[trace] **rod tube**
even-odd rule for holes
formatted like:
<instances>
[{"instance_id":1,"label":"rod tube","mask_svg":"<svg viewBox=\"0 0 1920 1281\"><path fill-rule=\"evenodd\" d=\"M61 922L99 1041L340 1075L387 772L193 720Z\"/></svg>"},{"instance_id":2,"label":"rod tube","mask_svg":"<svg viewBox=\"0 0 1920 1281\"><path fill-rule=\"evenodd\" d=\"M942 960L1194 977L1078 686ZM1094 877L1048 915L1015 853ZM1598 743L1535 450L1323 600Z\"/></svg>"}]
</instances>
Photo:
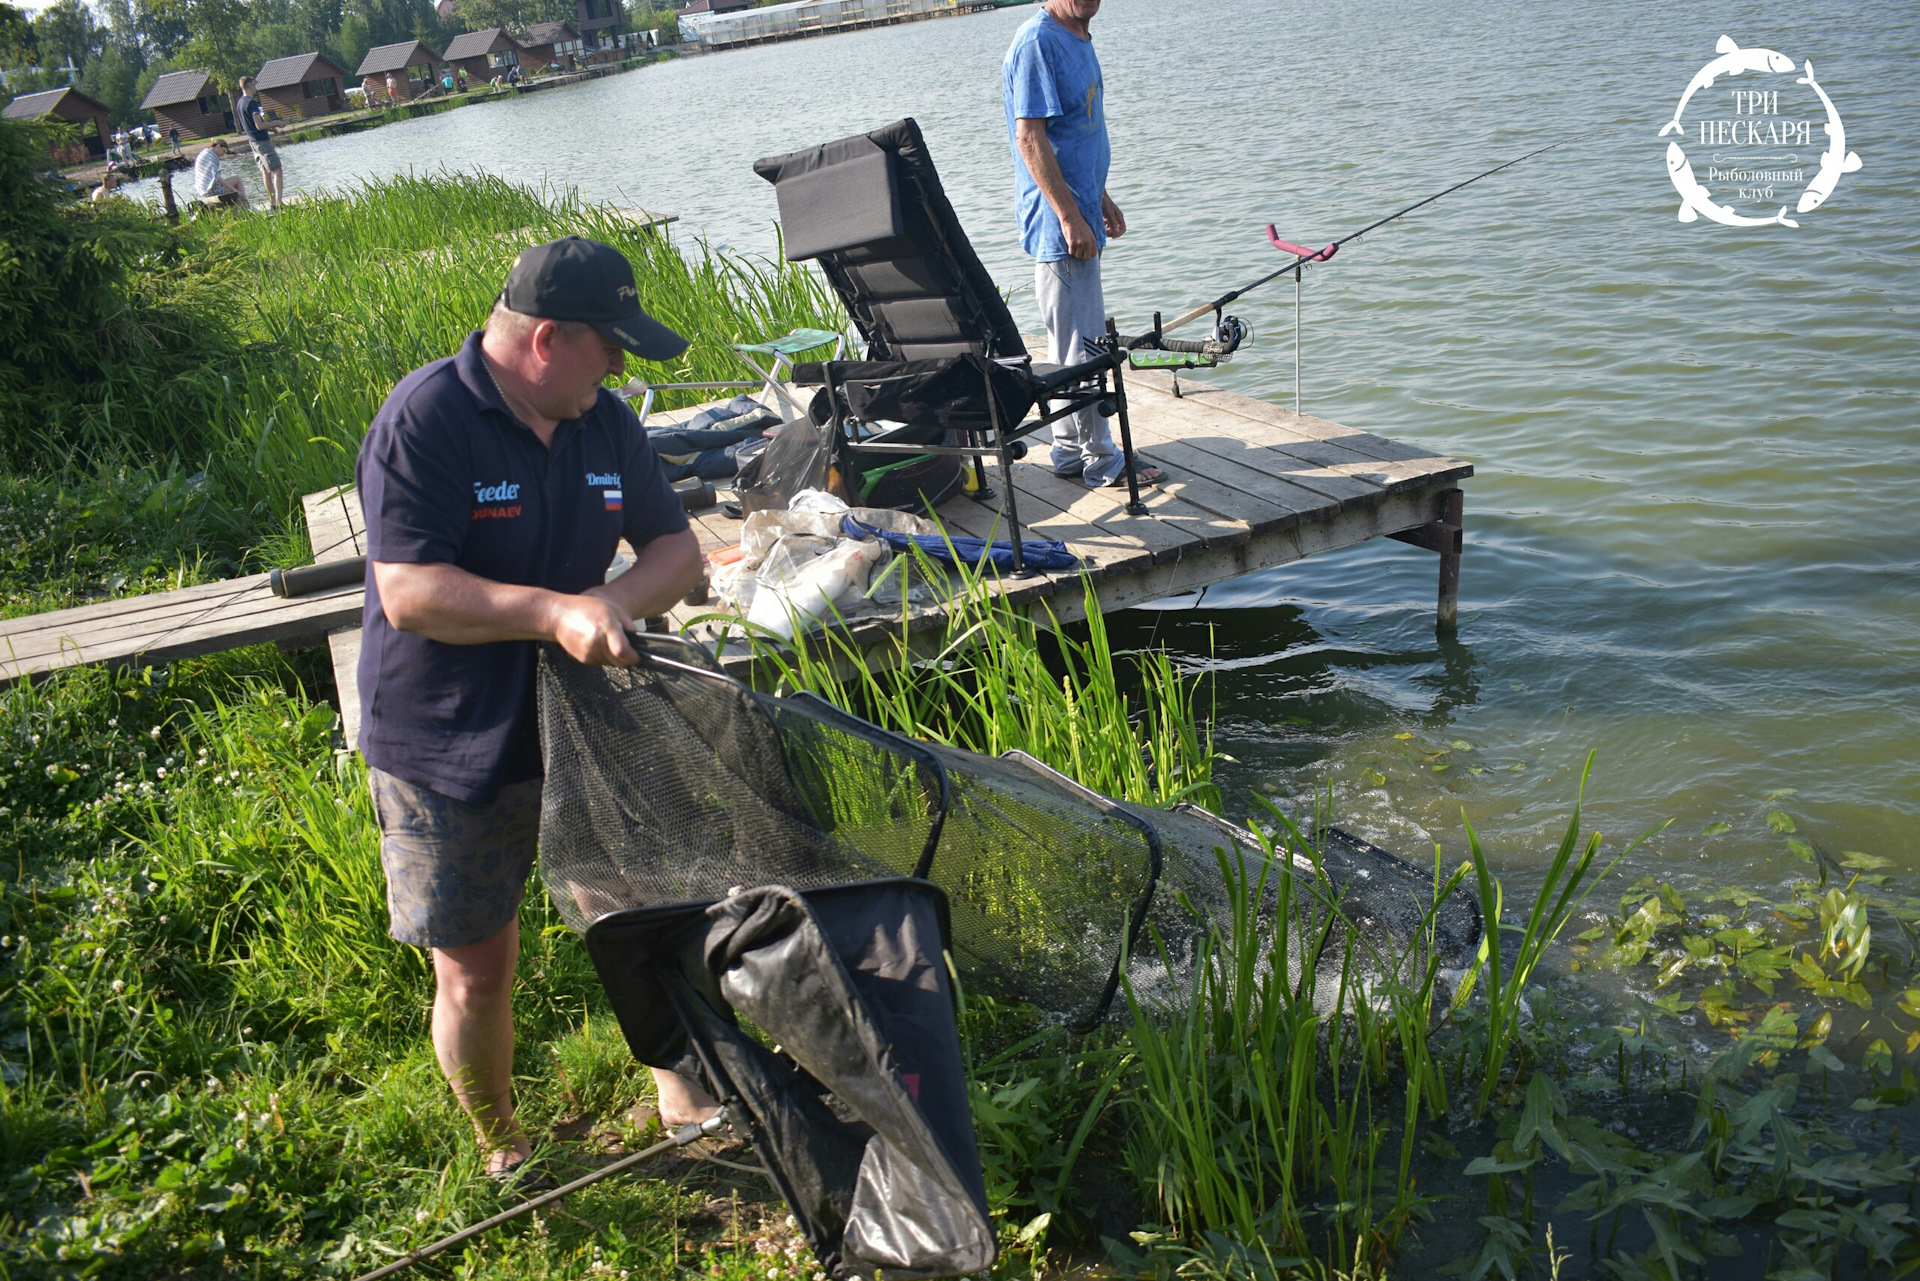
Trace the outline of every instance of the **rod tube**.
<instances>
[{"instance_id":1,"label":"rod tube","mask_svg":"<svg viewBox=\"0 0 1920 1281\"><path fill-rule=\"evenodd\" d=\"M527 1214L563 1199L567 1196L622 1172L670 1149L686 1146L700 1138L718 1131L725 1124L726 1112L724 1108L706 1121L680 1127L672 1136L641 1151L624 1157L601 1169L533 1198L422 1248L412 1251L403 1258L359 1277L356 1281L379 1281Z\"/></svg>"},{"instance_id":2,"label":"rod tube","mask_svg":"<svg viewBox=\"0 0 1920 1281\"><path fill-rule=\"evenodd\" d=\"M276 569L269 572L269 589L276 597L293 598L361 583L365 576L367 558L362 556L305 565L289 569Z\"/></svg>"}]
</instances>

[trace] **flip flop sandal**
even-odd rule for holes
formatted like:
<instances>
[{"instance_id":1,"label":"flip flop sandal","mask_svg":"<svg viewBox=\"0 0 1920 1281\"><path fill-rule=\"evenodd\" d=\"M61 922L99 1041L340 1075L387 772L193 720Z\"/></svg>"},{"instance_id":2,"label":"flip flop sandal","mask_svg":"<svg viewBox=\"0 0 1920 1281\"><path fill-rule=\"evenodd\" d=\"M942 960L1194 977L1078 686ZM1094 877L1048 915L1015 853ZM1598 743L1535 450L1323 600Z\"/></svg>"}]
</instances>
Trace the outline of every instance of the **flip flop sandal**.
<instances>
[{"instance_id":1,"label":"flip flop sandal","mask_svg":"<svg viewBox=\"0 0 1920 1281\"><path fill-rule=\"evenodd\" d=\"M495 1171L489 1171L486 1177L502 1193L528 1198L550 1191L560 1186L542 1164L532 1157L526 1157Z\"/></svg>"},{"instance_id":2,"label":"flip flop sandal","mask_svg":"<svg viewBox=\"0 0 1920 1281\"><path fill-rule=\"evenodd\" d=\"M1135 474L1138 483L1142 485L1158 485L1169 477L1160 467L1136 467ZM1102 487L1110 488L1124 488L1127 484L1127 476L1124 470Z\"/></svg>"}]
</instances>

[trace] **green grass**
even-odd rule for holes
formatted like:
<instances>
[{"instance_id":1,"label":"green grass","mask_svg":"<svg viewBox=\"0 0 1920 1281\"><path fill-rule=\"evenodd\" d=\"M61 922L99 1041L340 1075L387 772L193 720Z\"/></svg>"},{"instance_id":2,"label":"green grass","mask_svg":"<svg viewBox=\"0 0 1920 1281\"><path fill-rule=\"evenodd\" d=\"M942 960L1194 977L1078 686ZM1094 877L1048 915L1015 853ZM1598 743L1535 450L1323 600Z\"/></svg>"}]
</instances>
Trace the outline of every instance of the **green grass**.
<instances>
[{"instance_id":1,"label":"green grass","mask_svg":"<svg viewBox=\"0 0 1920 1281\"><path fill-rule=\"evenodd\" d=\"M1606 915L1582 905L1621 851L1582 827L1581 798L1527 912L1503 919L1506 893L1471 823L1434 863L1443 888L1470 883L1497 929L1447 1001L1424 939L1404 958L1365 957L1335 929L1333 973L1297 960L1329 909L1327 885L1276 854L1311 853L1318 824L1267 814L1261 848L1222 863L1234 910L1206 945L1183 1000L1159 1007L1130 991L1124 1018L1077 1038L1027 1008L973 995L963 1018L971 1098L1008 1277L1099 1258L1152 1277L1398 1276L1424 1236L1452 1229L1451 1273L1468 1278L1546 1275L1545 1228L1592 1275L1679 1280L1715 1257L1780 1277L1903 1276L1920 1260L1920 1230L1905 1205L1920 1171L1897 1138L1920 1094L1908 1062L1920 1040L1920 988L1912 986L1920 907L1867 855L1788 840L1809 875L1782 894L1693 893L1643 878ZM420 953L387 940L375 828L359 759L337 747L324 657L261 648L136 673L78 670L0 694L0 1277L344 1276L496 1208L424 1035L431 983ZM49 387L0 476L0 603L18 613L155 589L302 557L297 495L347 477L365 423L399 375L450 350L481 317L519 244L576 230L618 243L636 260L648 308L698 341L666 377L732 377L728 340L840 319L814 276L676 245L603 210L479 178L400 178L268 218L206 220L140 265L102 346L108 364L83 387ZM1219 804L1210 689L1158 653L1114 653L1096 607L1083 625L1009 611L974 581L937 646L871 671L835 633L762 656L785 687L813 689L898 731L992 754L1018 748L1131 802ZM455 1266L466 1277L810 1277L780 1213L706 1169L607 1185L470 1249ZM620 1117L651 1085L627 1054L585 956L535 883L521 915L519 1098L536 1133L591 1129L590 1146L637 1139ZM1631 979L1639 995L1595 1024L1563 976ZM1677 1126L1632 1141L1604 1122L1626 1107L1678 1112Z\"/></svg>"}]
</instances>

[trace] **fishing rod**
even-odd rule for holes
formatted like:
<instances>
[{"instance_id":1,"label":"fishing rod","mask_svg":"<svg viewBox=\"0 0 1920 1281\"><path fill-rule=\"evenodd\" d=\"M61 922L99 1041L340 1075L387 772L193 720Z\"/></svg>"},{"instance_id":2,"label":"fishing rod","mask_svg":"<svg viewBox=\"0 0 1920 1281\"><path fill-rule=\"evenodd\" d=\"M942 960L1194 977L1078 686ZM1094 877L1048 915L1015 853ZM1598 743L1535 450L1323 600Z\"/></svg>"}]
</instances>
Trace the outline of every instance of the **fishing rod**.
<instances>
[{"instance_id":1,"label":"fishing rod","mask_svg":"<svg viewBox=\"0 0 1920 1281\"><path fill-rule=\"evenodd\" d=\"M1331 259L1339 248L1444 196L1547 151L1569 145L1603 131L1596 130L1550 144L1503 163L1427 197L1315 251L1280 240L1271 224L1267 229L1270 241L1283 251L1295 253L1294 260L1248 284L1192 309L1160 327L1160 332L1170 331L1183 326L1211 312L1217 312L1244 295L1290 272L1297 271L1309 263Z\"/></svg>"},{"instance_id":2,"label":"fishing rod","mask_svg":"<svg viewBox=\"0 0 1920 1281\"><path fill-rule=\"evenodd\" d=\"M1143 348L1200 355L1208 365L1230 356L1250 333L1242 320L1224 314L1224 307L1251 291L1291 272L1294 278L1294 412L1303 413L1301 378L1301 291L1304 266L1331 260L1342 246L1469 185L1547 151L1566 146L1608 130L1593 130L1534 150L1475 175L1386 216L1316 251L1280 238L1274 225L1265 228L1268 241L1277 249L1292 256L1292 261L1248 284L1198 306L1166 323L1155 312L1153 330L1136 338L1122 338L1122 344L1133 352ZM1212 312L1216 323L1208 339L1201 342L1167 341L1163 335ZM1175 396L1180 394L1176 367L1173 386Z\"/></svg>"},{"instance_id":3,"label":"fishing rod","mask_svg":"<svg viewBox=\"0 0 1920 1281\"><path fill-rule=\"evenodd\" d=\"M401 1258L360 1276L356 1281L381 1281L456 1246L482 1235L501 1225L555 1203L587 1187L619 1174L669 1150L688 1146L699 1139L715 1133L729 1122L728 1109L724 1108L706 1121L682 1126L666 1138L642 1150L623 1157L596 1171L524 1201L513 1207L434 1242L410 1251Z\"/></svg>"}]
</instances>

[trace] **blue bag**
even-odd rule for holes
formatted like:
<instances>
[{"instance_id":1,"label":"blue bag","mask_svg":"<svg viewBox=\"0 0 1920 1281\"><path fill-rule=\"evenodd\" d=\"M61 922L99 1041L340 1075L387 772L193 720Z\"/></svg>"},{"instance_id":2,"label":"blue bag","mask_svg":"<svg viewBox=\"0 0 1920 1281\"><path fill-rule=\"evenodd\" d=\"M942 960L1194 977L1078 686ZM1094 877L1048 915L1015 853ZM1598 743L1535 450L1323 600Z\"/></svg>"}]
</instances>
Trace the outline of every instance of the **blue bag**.
<instances>
[{"instance_id":1,"label":"blue bag","mask_svg":"<svg viewBox=\"0 0 1920 1281\"><path fill-rule=\"evenodd\" d=\"M850 538L883 540L898 554L915 545L935 560L977 567L984 562L999 571L1010 572L1013 568L1013 549L1010 541L989 542L978 537L907 534L869 526L850 514L843 519L843 532ZM1056 540L1029 539L1021 542L1025 565L1038 570L1064 570L1078 567L1080 559L1069 552L1064 542Z\"/></svg>"}]
</instances>

